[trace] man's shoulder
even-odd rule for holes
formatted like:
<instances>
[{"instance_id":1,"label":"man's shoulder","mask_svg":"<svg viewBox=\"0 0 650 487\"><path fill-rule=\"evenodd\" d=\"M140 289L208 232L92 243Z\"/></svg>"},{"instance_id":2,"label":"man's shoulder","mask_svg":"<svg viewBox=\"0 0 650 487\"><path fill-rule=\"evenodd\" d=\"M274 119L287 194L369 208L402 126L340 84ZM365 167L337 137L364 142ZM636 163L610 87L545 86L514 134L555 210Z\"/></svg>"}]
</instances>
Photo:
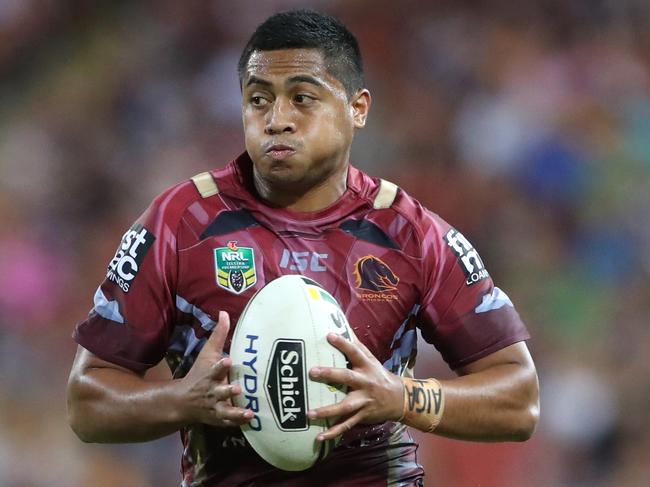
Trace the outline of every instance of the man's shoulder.
<instances>
[{"instance_id":1,"label":"man's shoulder","mask_svg":"<svg viewBox=\"0 0 650 487\"><path fill-rule=\"evenodd\" d=\"M371 176L357 169L364 188L363 192L373 208L374 217L388 222L393 221L397 218L403 220L404 224L414 227L421 231L431 227L443 230L450 225L438 215L424 206L419 200L395 183L387 179Z\"/></svg>"},{"instance_id":2,"label":"man's shoulder","mask_svg":"<svg viewBox=\"0 0 650 487\"><path fill-rule=\"evenodd\" d=\"M447 229L450 225L439 215L425 206L416 198L400 187L399 193L394 205L395 210L401 214L419 228L425 229L432 228L442 231Z\"/></svg>"},{"instance_id":3,"label":"man's shoulder","mask_svg":"<svg viewBox=\"0 0 650 487\"><path fill-rule=\"evenodd\" d=\"M153 200L146 213L164 221L170 227L176 226L186 213L196 207L198 213L206 212L210 213L223 206L223 202L219 195L222 190L232 186L231 182L233 170L231 162L222 167L199 173L189 178L172 185L157 195Z\"/></svg>"},{"instance_id":4,"label":"man's shoulder","mask_svg":"<svg viewBox=\"0 0 650 487\"><path fill-rule=\"evenodd\" d=\"M423 246L430 242L440 241L450 225L438 215L425 207L421 202L406 191L390 180L371 176L359 170L358 181L361 181L359 195L367 200L367 208L364 219L380 229L401 251L408 255L420 257L423 251Z\"/></svg>"}]
</instances>

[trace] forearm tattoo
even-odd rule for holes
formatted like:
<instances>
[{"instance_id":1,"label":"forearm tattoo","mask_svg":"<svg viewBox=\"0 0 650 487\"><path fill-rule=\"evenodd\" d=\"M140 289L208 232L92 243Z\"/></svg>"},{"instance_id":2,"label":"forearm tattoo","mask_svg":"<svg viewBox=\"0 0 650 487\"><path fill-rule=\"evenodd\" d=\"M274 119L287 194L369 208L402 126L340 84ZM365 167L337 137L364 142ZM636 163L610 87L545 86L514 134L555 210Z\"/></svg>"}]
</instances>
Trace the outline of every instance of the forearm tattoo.
<instances>
[{"instance_id":1,"label":"forearm tattoo","mask_svg":"<svg viewBox=\"0 0 650 487\"><path fill-rule=\"evenodd\" d=\"M439 382L435 379L430 379L422 380L418 379L402 378L404 385L404 399L403 414L400 421L408 425L424 432L433 432L440 422L444 411L444 392Z\"/></svg>"}]
</instances>

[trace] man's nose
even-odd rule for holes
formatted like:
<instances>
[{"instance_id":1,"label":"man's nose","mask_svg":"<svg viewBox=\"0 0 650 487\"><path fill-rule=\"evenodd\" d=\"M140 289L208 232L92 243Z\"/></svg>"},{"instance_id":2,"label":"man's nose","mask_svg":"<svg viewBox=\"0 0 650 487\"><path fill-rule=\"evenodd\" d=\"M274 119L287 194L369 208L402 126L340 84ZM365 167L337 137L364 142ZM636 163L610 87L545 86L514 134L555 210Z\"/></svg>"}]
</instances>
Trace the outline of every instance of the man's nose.
<instances>
[{"instance_id":1,"label":"man's nose","mask_svg":"<svg viewBox=\"0 0 650 487\"><path fill-rule=\"evenodd\" d=\"M286 100L279 96L274 102L270 110L268 110L265 131L266 135L272 135L287 132L291 133L295 132L295 123L293 119L293 108L289 100Z\"/></svg>"}]
</instances>

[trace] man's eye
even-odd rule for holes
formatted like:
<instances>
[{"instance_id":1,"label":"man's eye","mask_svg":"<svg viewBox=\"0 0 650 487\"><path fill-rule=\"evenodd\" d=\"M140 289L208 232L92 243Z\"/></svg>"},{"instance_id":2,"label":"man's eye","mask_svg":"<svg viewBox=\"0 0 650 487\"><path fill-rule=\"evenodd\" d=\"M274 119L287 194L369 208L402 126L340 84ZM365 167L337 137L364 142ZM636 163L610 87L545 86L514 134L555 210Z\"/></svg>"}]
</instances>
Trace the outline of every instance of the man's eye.
<instances>
[{"instance_id":1,"label":"man's eye","mask_svg":"<svg viewBox=\"0 0 650 487\"><path fill-rule=\"evenodd\" d=\"M264 98L260 96L252 96L250 100L253 105L256 106L264 106L267 102L268 101Z\"/></svg>"},{"instance_id":2,"label":"man's eye","mask_svg":"<svg viewBox=\"0 0 650 487\"><path fill-rule=\"evenodd\" d=\"M295 99L296 103L302 104L306 104L311 103L314 99L311 97L306 95L300 94L295 96Z\"/></svg>"}]
</instances>

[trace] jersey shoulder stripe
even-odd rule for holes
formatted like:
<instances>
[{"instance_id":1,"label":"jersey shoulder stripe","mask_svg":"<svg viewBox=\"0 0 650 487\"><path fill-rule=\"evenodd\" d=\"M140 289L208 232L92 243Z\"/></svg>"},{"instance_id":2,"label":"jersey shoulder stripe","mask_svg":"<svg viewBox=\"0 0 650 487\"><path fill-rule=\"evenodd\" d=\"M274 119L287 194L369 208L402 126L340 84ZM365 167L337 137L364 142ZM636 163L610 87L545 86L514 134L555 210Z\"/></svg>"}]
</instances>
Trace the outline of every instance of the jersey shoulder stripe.
<instances>
[{"instance_id":1,"label":"jersey shoulder stripe","mask_svg":"<svg viewBox=\"0 0 650 487\"><path fill-rule=\"evenodd\" d=\"M373 209L385 209L391 207L397 195L399 187L395 184L387 180L381 179L379 189L374 199L373 204Z\"/></svg>"},{"instance_id":2,"label":"jersey shoulder stripe","mask_svg":"<svg viewBox=\"0 0 650 487\"><path fill-rule=\"evenodd\" d=\"M219 193L219 188L214 178L210 172L203 172L199 174L192 177L191 179L202 197L203 198L207 198L214 195Z\"/></svg>"}]
</instances>

